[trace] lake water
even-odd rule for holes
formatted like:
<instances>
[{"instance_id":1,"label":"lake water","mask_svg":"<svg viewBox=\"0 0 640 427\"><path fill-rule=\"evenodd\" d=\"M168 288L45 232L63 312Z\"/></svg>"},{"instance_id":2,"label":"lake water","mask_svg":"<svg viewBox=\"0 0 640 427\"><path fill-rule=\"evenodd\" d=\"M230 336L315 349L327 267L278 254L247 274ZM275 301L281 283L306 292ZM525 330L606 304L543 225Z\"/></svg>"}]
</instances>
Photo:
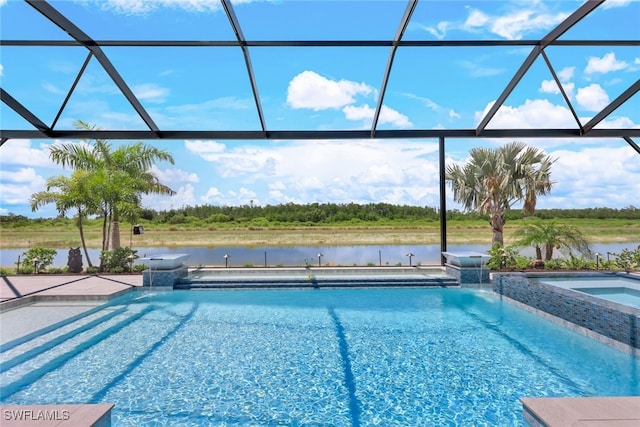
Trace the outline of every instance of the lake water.
<instances>
[{"instance_id":1,"label":"lake water","mask_svg":"<svg viewBox=\"0 0 640 427\"><path fill-rule=\"evenodd\" d=\"M412 265L440 264L440 245L362 245L360 246L307 246L285 247L256 247L252 248L242 247L151 247L137 248L139 257L181 253L190 254L186 264L192 266L202 265L211 266L225 266L225 256L229 267L239 267L250 265L257 267L264 266L291 266L318 265L318 254L322 254L319 263L341 266L391 265L409 265L410 259ZM616 243L612 244L593 244L592 251L601 253L603 261L607 259L607 253L618 253L626 248L632 250L636 249L640 243ZM14 266L26 249L2 249L0 253L0 265L5 267ZM485 253L490 249L490 245L448 245L448 251L475 251ZM53 267L62 267L67 265L68 249L60 248L53 262ZM99 249L90 249L89 254L94 265L99 264ZM533 257L533 249L526 249L521 254ZM83 254L84 266L88 264Z\"/></svg>"}]
</instances>

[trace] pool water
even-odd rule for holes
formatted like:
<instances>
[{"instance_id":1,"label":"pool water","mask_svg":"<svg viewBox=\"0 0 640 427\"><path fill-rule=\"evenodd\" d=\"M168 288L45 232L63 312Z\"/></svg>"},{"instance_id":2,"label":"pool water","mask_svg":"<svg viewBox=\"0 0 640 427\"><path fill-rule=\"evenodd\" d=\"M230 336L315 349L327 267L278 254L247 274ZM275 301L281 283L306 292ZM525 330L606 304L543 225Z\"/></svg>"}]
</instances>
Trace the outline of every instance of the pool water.
<instances>
[{"instance_id":1,"label":"pool water","mask_svg":"<svg viewBox=\"0 0 640 427\"><path fill-rule=\"evenodd\" d=\"M626 305L633 307L640 308L640 291L632 288L624 287L606 287L598 288L589 287L585 288L571 288L574 290L578 291L602 298L614 302Z\"/></svg>"},{"instance_id":2,"label":"pool water","mask_svg":"<svg viewBox=\"0 0 640 427\"><path fill-rule=\"evenodd\" d=\"M544 283L584 293L614 302L636 308L640 308L640 280L623 277L576 277L572 278L549 278L539 279Z\"/></svg>"},{"instance_id":3,"label":"pool water","mask_svg":"<svg viewBox=\"0 0 640 427\"><path fill-rule=\"evenodd\" d=\"M499 300L491 292L479 290L406 288L402 289L335 289L135 292L92 312L82 325L73 323L27 340L18 340L2 347L1 390L2 404L115 403L113 422L114 426L189 425L237 426L254 425L327 426L443 426L524 425L519 397L640 395L640 360L557 326Z\"/></svg>"}]
</instances>

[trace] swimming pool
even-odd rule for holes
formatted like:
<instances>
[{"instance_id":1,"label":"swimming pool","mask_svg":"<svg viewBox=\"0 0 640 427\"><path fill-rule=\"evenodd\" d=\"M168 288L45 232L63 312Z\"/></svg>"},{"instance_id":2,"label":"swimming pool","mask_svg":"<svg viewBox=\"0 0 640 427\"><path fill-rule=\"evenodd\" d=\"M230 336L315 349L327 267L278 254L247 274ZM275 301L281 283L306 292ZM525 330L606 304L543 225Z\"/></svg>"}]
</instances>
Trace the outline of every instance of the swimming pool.
<instances>
[{"instance_id":1,"label":"swimming pool","mask_svg":"<svg viewBox=\"0 0 640 427\"><path fill-rule=\"evenodd\" d=\"M2 404L92 403L115 402L113 425L329 425L340 426L391 425L457 426L480 425L524 425L519 397L640 395L640 360L610 348L498 300L492 292L480 290L407 288L403 289L331 289L136 292L116 300L71 323L30 340L17 340L2 347Z\"/></svg>"}]
</instances>

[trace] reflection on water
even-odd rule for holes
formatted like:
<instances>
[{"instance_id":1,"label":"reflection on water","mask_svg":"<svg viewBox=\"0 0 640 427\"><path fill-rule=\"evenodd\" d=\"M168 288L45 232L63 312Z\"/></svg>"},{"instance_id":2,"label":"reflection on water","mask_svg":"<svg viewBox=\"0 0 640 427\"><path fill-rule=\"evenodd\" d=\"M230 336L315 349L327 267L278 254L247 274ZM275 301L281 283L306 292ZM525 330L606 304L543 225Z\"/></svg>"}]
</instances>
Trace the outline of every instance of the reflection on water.
<instances>
[{"instance_id":1,"label":"reflection on water","mask_svg":"<svg viewBox=\"0 0 640 427\"><path fill-rule=\"evenodd\" d=\"M388 265L409 265L410 257L412 265L440 264L440 245L370 245L368 246L308 246L286 247L258 247L254 248L238 247L220 247L216 248L200 247L191 247L169 248L165 247L137 248L139 256L184 253L190 255L187 261L188 265L224 266L226 254L229 267L239 267L250 265L257 267L264 266L291 266L318 265L318 260L323 265L345 266ZM638 247L639 243L617 243L613 244L592 244L593 251L602 254L602 258L606 258L607 253L618 253L626 248L633 250ZM9 249L0 251L0 265L5 267L14 266L21 255L27 249ZM449 252L468 251L487 252L491 245L448 245ZM67 264L68 249L59 249L53 263L53 267L61 267ZM91 249L89 254L94 265L99 263L99 250ZM533 256L533 250L526 250L521 253L527 256Z\"/></svg>"}]
</instances>

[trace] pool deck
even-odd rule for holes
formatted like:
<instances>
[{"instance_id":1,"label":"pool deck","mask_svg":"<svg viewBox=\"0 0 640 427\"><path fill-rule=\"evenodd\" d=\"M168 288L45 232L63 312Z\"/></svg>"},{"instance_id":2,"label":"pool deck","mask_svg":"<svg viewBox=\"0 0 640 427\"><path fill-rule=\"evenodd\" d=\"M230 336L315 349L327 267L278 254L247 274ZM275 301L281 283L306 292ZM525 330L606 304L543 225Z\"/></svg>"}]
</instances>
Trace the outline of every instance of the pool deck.
<instances>
[{"instance_id":1,"label":"pool deck","mask_svg":"<svg viewBox=\"0 0 640 427\"><path fill-rule=\"evenodd\" d=\"M640 425L640 397L590 397L586 398L521 398L525 419L534 427L563 427L567 426L584 427L628 427Z\"/></svg>"},{"instance_id":2,"label":"pool deck","mask_svg":"<svg viewBox=\"0 0 640 427\"><path fill-rule=\"evenodd\" d=\"M130 275L34 275L4 276L0 277L0 311L13 306L26 304L38 301L54 301L58 300L71 301L87 301L91 300L104 301L115 297L136 287L142 286L142 275L138 274Z\"/></svg>"}]
</instances>

